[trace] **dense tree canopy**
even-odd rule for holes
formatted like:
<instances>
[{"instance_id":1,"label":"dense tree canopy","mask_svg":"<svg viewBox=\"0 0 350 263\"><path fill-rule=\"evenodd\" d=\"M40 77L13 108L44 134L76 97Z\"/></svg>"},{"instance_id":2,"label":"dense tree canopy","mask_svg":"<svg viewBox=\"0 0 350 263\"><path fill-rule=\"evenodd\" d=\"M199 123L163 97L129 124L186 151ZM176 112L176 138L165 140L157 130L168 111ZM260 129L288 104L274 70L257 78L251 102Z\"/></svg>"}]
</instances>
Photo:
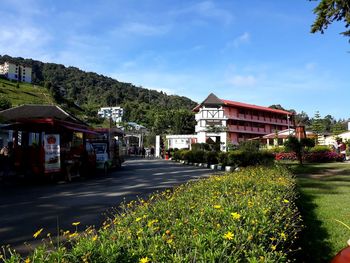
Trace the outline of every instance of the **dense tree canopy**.
<instances>
[{"instance_id":1,"label":"dense tree canopy","mask_svg":"<svg viewBox=\"0 0 350 263\"><path fill-rule=\"evenodd\" d=\"M62 65L51 63L45 63L31 59L15 58L6 55L0 57L0 64L6 61L31 66L33 70L32 77L33 83L43 86L48 90L57 103L73 113L71 109L78 108L83 108L86 119L89 123L101 123L104 121L97 118L97 108L104 106L122 106L125 111L124 121L130 122L136 122L145 126L151 131L157 134L171 133L186 134L194 132L194 114L190 111L198 104L188 98L175 95L168 95L165 93L134 86L133 84L120 82L114 79L105 76L90 72L86 72L74 67L66 67Z\"/></svg>"},{"instance_id":2,"label":"dense tree canopy","mask_svg":"<svg viewBox=\"0 0 350 263\"><path fill-rule=\"evenodd\" d=\"M311 33L319 32L323 33L327 29L329 25L335 21L340 21L344 22L347 29L343 32L340 33L350 38L350 30L348 29L350 25L350 0L321 0L317 7L313 10L316 15L316 18L311 28Z\"/></svg>"}]
</instances>

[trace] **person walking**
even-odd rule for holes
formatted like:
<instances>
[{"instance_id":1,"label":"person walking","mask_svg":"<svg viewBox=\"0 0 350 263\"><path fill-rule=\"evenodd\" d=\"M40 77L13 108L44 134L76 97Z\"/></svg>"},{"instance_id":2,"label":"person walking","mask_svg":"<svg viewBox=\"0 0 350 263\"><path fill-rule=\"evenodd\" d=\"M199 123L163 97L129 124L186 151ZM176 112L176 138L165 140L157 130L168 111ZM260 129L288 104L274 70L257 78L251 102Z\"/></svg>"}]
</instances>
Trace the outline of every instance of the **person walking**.
<instances>
[{"instance_id":1,"label":"person walking","mask_svg":"<svg viewBox=\"0 0 350 263\"><path fill-rule=\"evenodd\" d=\"M10 175L9 174L11 169L13 151L12 149L13 143L9 141L8 145L3 147L0 151L0 153L2 161L3 173L3 177L5 178Z\"/></svg>"}]
</instances>

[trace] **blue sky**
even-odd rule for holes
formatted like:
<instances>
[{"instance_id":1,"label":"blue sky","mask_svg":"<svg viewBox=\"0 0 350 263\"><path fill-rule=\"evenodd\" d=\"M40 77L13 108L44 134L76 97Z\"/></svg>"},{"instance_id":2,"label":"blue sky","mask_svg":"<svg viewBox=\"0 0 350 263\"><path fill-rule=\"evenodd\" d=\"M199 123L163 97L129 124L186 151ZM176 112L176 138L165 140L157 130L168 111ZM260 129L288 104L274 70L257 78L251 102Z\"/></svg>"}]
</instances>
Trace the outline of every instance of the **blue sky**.
<instances>
[{"instance_id":1,"label":"blue sky","mask_svg":"<svg viewBox=\"0 0 350 263\"><path fill-rule=\"evenodd\" d=\"M350 64L350 46L347 39L338 34L343 30L343 24L333 24L324 35L310 33L310 26L314 20L313 9L317 3L306 0L263 0L250 0L246 1L232 0L205 0L199 1L183 0L69 0L0 0L0 54L5 54L78 67L84 70L96 72L126 82L152 89L162 90L169 94L186 96L198 102L202 101L211 91L221 98L266 106L273 104L279 104L288 109L292 108L299 112L304 110L312 117L317 110L323 115L330 114L338 118L350 118L349 102L350 98L349 80Z\"/></svg>"}]
</instances>

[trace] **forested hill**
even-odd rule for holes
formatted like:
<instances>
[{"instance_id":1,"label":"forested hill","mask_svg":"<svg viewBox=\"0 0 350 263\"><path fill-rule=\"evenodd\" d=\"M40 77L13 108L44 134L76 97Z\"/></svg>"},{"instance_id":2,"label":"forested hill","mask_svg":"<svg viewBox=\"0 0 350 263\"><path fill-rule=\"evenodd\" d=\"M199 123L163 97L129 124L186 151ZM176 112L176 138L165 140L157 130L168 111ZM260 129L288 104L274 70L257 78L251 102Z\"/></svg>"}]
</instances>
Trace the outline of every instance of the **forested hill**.
<instances>
[{"instance_id":1,"label":"forested hill","mask_svg":"<svg viewBox=\"0 0 350 263\"><path fill-rule=\"evenodd\" d=\"M135 102L155 105L162 108L175 109L183 108L184 109L191 109L196 106L195 102L186 97L170 95L154 90L150 90L138 87L130 83L126 83L101 75L91 72L86 72L74 67L66 67L63 65L51 63L45 63L31 59L17 58L11 57L7 55L0 56L0 63L7 61L31 66L33 71L32 78L33 83L48 88L58 100L62 97L72 101L81 106L87 106L90 108L96 108L102 106L123 105L127 102Z\"/></svg>"}]
</instances>

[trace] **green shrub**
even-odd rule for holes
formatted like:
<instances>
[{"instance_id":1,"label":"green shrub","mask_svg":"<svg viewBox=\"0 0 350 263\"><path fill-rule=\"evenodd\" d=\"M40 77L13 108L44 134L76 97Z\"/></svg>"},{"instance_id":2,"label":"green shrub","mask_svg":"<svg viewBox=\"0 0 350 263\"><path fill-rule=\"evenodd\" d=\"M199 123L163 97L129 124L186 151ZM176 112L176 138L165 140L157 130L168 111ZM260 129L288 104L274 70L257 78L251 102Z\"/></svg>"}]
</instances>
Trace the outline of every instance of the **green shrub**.
<instances>
[{"instance_id":1,"label":"green shrub","mask_svg":"<svg viewBox=\"0 0 350 263\"><path fill-rule=\"evenodd\" d=\"M317 145L315 146L311 148L310 148L309 152L312 153L324 152L328 152L332 150L327 146L323 145Z\"/></svg>"},{"instance_id":2,"label":"green shrub","mask_svg":"<svg viewBox=\"0 0 350 263\"><path fill-rule=\"evenodd\" d=\"M239 150L247 152L258 152L260 147L260 142L258 141L244 141L240 143L238 147Z\"/></svg>"},{"instance_id":3,"label":"green shrub","mask_svg":"<svg viewBox=\"0 0 350 263\"><path fill-rule=\"evenodd\" d=\"M228 164L228 153L226 152L220 152L218 155L218 162L224 166L227 166Z\"/></svg>"},{"instance_id":4,"label":"green shrub","mask_svg":"<svg viewBox=\"0 0 350 263\"><path fill-rule=\"evenodd\" d=\"M228 155L228 160L227 165L232 166L240 166L244 167L258 165L270 165L274 163L275 156L271 153L267 151L250 152L238 150L234 150L236 151L229 152Z\"/></svg>"},{"instance_id":5,"label":"green shrub","mask_svg":"<svg viewBox=\"0 0 350 263\"><path fill-rule=\"evenodd\" d=\"M80 234L70 233L66 234L67 242L64 247L54 248L52 243L36 249L34 253L28 257L28 261L33 262L142 262L200 262L286 262L293 259L289 253L295 248L290 245L296 240L300 227L301 221L295 203L295 181L287 170L280 168L271 168L256 167L243 169L239 172L218 176L213 176L207 179L189 183L176 188L172 191L168 190L151 196L148 201L141 200L123 205L115 216L107 220L99 230L89 228ZM10 258L5 256L5 263L20 262L18 254L14 253Z\"/></svg>"},{"instance_id":6,"label":"green shrub","mask_svg":"<svg viewBox=\"0 0 350 263\"><path fill-rule=\"evenodd\" d=\"M206 152L206 160L203 162L206 162L208 164L217 164L218 162L218 157L219 153L214 151L208 151L210 152Z\"/></svg>"},{"instance_id":7,"label":"green shrub","mask_svg":"<svg viewBox=\"0 0 350 263\"><path fill-rule=\"evenodd\" d=\"M197 163L202 163L206 162L206 158L207 152L203 150L193 150L192 153L192 161L190 162Z\"/></svg>"},{"instance_id":8,"label":"green shrub","mask_svg":"<svg viewBox=\"0 0 350 263\"><path fill-rule=\"evenodd\" d=\"M210 150L210 148L209 144L205 143L195 143L191 145L191 149L194 151L201 150Z\"/></svg>"},{"instance_id":9,"label":"green shrub","mask_svg":"<svg viewBox=\"0 0 350 263\"><path fill-rule=\"evenodd\" d=\"M273 147L267 150L270 152L273 153L281 153L286 152L285 147L283 146L277 146Z\"/></svg>"},{"instance_id":10,"label":"green shrub","mask_svg":"<svg viewBox=\"0 0 350 263\"><path fill-rule=\"evenodd\" d=\"M174 152L174 159L177 160L185 160L185 156L184 158L186 152L190 151L186 149L181 149L179 150Z\"/></svg>"}]
</instances>

